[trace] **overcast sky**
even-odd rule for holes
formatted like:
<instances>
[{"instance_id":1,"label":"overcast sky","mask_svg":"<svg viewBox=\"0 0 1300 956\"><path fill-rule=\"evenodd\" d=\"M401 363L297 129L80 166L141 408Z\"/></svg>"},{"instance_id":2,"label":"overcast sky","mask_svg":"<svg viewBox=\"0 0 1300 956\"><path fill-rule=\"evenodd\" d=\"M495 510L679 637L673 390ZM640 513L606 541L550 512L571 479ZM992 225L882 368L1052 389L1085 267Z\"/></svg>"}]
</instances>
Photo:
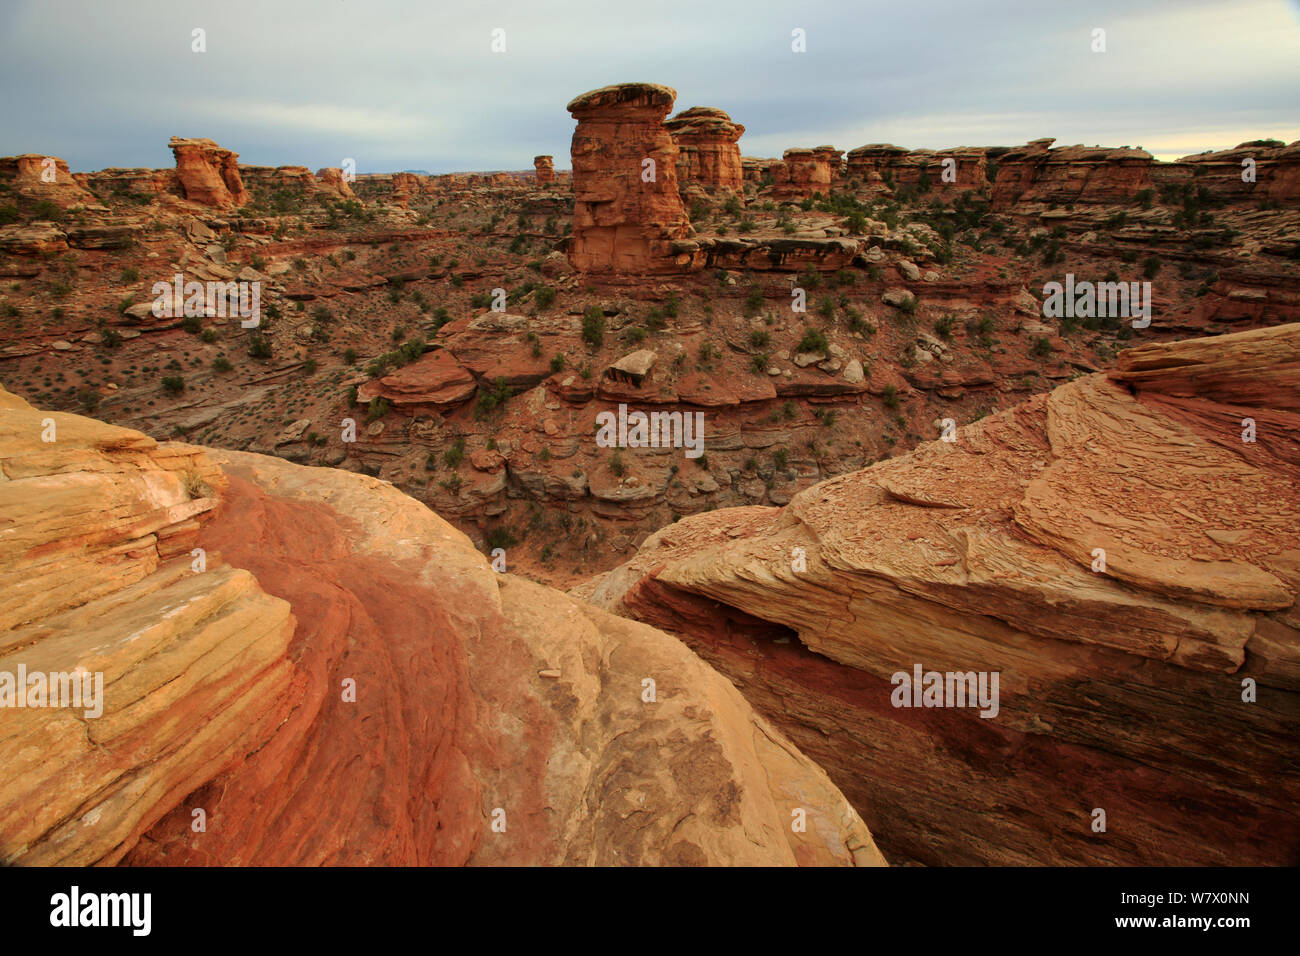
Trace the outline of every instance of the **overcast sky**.
<instances>
[{"instance_id":1,"label":"overcast sky","mask_svg":"<svg viewBox=\"0 0 1300 956\"><path fill-rule=\"evenodd\" d=\"M577 94L615 82L651 80L677 89L676 111L697 105L718 106L748 128L740 143L743 155L779 156L786 147L831 144L845 150L875 141L929 149L960 145L1012 145L1048 135L1064 144L1139 145L1165 159L1261 137L1300 140L1300 0L822 0L455 0L206 0L0 0L0 155L34 152L61 156L78 172L114 166L171 167L170 135L210 137L251 164L333 166L352 156L360 173L420 168L434 172L529 168L534 154L549 153L566 169L574 121L563 107ZM193 29L205 29L207 52L191 52ZM1106 52L1091 52L1093 28L1105 29ZM806 53L791 52L795 28L806 32ZM495 28L505 30L505 53L490 50Z\"/></svg>"}]
</instances>

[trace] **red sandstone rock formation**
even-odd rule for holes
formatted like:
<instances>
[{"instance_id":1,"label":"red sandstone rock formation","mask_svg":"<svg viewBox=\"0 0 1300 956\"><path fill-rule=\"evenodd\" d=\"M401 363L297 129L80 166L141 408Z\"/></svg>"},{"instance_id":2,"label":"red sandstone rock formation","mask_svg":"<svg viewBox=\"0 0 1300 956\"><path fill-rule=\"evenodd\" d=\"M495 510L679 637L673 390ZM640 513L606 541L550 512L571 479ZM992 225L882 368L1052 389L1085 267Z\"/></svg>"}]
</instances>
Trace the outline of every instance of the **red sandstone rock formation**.
<instances>
[{"instance_id":1,"label":"red sandstone rock formation","mask_svg":"<svg viewBox=\"0 0 1300 956\"><path fill-rule=\"evenodd\" d=\"M211 207L245 206L249 198L240 177L237 153L220 147L210 139L187 139L173 136L169 145L175 157L178 180L182 194L187 200Z\"/></svg>"},{"instance_id":2,"label":"red sandstone rock formation","mask_svg":"<svg viewBox=\"0 0 1300 956\"><path fill-rule=\"evenodd\" d=\"M823 766L870 822L890 820L880 834L889 858L927 863L1285 864L1300 853L1300 772L1294 760L1295 715L1300 712L1300 545L1300 325L1128 350L1111 376L1093 374L957 431L956 442L931 442L900 458L824 482L799 493L785 509L742 508L688 517L646 540L636 559L576 591L603 606L680 633ZM913 709L894 706L895 674L922 671L999 673L1000 711L990 719L964 708ZM1258 702L1243 701L1243 678L1258 683ZM1243 417L1255 420L1257 441L1242 441ZM1107 812L1107 832L1091 829L1096 807Z\"/></svg>"},{"instance_id":3,"label":"red sandstone rock formation","mask_svg":"<svg viewBox=\"0 0 1300 956\"><path fill-rule=\"evenodd\" d=\"M1214 197L1231 202L1269 200L1288 205L1300 204L1300 140L1287 145L1242 144L1232 149L1186 156L1174 163L1153 165L1151 179L1157 186L1179 183L1205 189ZM1243 181L1243 160L1254 160L1254 182Z\"/></svg>"},{"instance_id":4,"label":"red sandstone rock formation","mask_svg":"<svg viewBox=\"0 0 1300 956\"><path fill-rule=\"evenodd\" d=\"M774 167L781 165L781 160L771 158L741 157L742 175L744 182L759 186L767 179L774 176Z\"/></svg>"},{"instance_id":5,"label":"red sandstone rock formation","mask_svg":"<svg viewBox=\"0 0 1300 956\"><path fill-rule=\"evenodd\" d=\"M773 168L775 183L772 192L774 198L782 200L793 200L809 198L816 195L827 196L840 176L840 169L843 153L831 146L820 146L811 149L795 148L786 150L781 164Z\"/></svg>"},{"instance_id":6,"label":"red sandstone rock formation","mask_svg":"<svg viewBox=\"0 0 1300 956\"><path fill-rule=\"evenodd\" d=\"M534 166L536 173L536 180L539 185L549 185L555 183L555 172L553 164L553 157L549 155L539 155L534 158Z\"/></svg>"},{"instance_id":7,"label":"red sandstone rock formation","mask_svg":"<svg viewBox=\"0 0 1300 956\"><path fill-rule=\"evenodd\" d=\"M356 198L348 181L344 179L342 169L338 167L326 167L318 170L316 174L317 184L320 190L332 193L343 199L352 199Z\"/></svg>"},{"instance_id":8,"label":"red sandstone rock formation","mask_svg":"<svg viewBox=\"0 0 1300 956\"><path fill-rule=\"evenodd\" d=\"M1111 204L1132 202L1138 192L1150 185L1150 172L1154 162L1150 154L1140 149L1078 146L1051 148L1052 138L1042 138L1016 148L991 148L986 151L989 161L995 163L997 169L991 193L994 208L1005 209L1020 203L1067 204L1076 203Z\"/></svg>"},{"instance_id":9,"label":"red sandstone rock formation","mask_svg":"<svg viewBox=\"0 0 1300 956\"><path fill-rule=\"evenodd\" d=\"M0 390L0 671L102 673L102 714L62 706L0 709L0 863L13 864L399 865L434 864L883 864L870 834L840 792L728 683L668 635L492 569L463 535L388 483L338 470L295 466L280 459L157 442L139 433L69 414L39 411ZM790 827L795 808L807 813L806 832ZM41 441L53 421L57 442Z\"/></svg>"},{"instance_id":10,"label":"red sandstone rock formation","mask_svg":"<svg viewBox=\"0 0 1300 956\"><path fill-rule=\"evenodd\" d=\"M846 177L859 180L866 186L885 186L892 181L896 187L916 187L922 184L922 176L932 187L981 190L988 185L986 173L986 150L976 147L960 147L942 150L909 150L890 144L872 144L851 150L846 157ZM947 182L944 178L946 170L951 170L952 182Z\"/></svg>"},{"instance_id":11,"label":"red sandstone rock formation","mask_svg":"<svg viewBox=\"0 0 1300 956\"><path fill-rule=\"evenodd\" d=\"M440 349L424 355L415 362L379 379L364 384L358 390L358 400L367 403L377 398L382 398L399 411L409 414L429 414L461 403L472 397L476 389L475 379L457 360L450 350Z\"/></svg>"},{"instance_id":12,"label":"red sandstone rock formation","mask_svg":"<svg viewBox=\"0 0 1300 956\"><path fill-rule=\"evenodd\" d=\"M149 197L166 197L170 194L179 195L181 191L176 169L118 168L109 168L88 174L73 174L77 177L84 176L86 187Z\"/></svg>"},{"instance_id":13,"label":"red sandstone rock formation","mask_svg":"<svg viewBox=\"0 0 1300 956\"><path fill-rule=\"evenodd\" d=\"M58 157L51 157L40 154L24 154L16 157L0 157L0 182L8 183L19 195L38 200L49 199L63 206L94 201L94 196L73 177L66 162Z\"/></svg>"},{"instance_id":14,"label":"red sandstone rock formation","mask_svg":"<svg viewBox=\"0 0 1300 956\"><path fill-rule=\"evenodd\" d=\"M677 149L663 122L677 95L674 89L649 83L626 83L596 90L575 98L567 107L578 123L572 138L573 185L575 202L573 232L567 255L575 268L585 272L654 273L672 271L686 264L671 253L671 242L690 235L690 224L678 192L676 169Z\"/></svg>"},{"instance_id":15,"label":"red sandstone rock formation","mask_svg":"<svg viewBox=\"0 0 1300 956\"><path fill-rule=\"evenodd\" d=\"M723 110L709 107L694 107L680 113L665 123L678 148L677 171L679 188L698 185L709 193L728 192L743 195L744 180L738 141L746 128L733 122Z\"/></svg>"}]
</instances>

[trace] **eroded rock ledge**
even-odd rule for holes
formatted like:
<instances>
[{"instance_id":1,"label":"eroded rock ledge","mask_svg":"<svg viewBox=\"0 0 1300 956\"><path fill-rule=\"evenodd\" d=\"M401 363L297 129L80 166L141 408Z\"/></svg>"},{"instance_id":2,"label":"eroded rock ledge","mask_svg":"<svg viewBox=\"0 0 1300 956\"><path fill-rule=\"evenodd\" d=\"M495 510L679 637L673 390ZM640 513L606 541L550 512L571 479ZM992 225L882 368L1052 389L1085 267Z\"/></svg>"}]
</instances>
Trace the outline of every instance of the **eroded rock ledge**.
<instances>
[{"instance_id":1,"label":"eroded rock ledge","mask_svg":"<svg viewBox=\"0 0 1300 956\"><path fill-rule=\"evenodd\" d=\"M825 768L877 831L890 858L928 863L1272 864L1294 862L1300 847L1300 778L1292 754L1300 707L1300 542L1300 455L1297 448L1300 326L1292 325L1123 352L1112 376L1088 375L901 457L809 487L783 508L740 508L687 518L648 539L632 561L574 591L603 606L679 633ZM1000 672L1001 708L994 720L967 709L894 709L890 677L919 663L927 670ZM1256 681L1258 701L1243 703L1243 679ZM1109 817L1106 834L1090 828L1097 807ZM1246 417L1256 421L1256 442L1241 440ZM1106 570L1092 570L1103 550Z\"/></svg>"}]
</instances>

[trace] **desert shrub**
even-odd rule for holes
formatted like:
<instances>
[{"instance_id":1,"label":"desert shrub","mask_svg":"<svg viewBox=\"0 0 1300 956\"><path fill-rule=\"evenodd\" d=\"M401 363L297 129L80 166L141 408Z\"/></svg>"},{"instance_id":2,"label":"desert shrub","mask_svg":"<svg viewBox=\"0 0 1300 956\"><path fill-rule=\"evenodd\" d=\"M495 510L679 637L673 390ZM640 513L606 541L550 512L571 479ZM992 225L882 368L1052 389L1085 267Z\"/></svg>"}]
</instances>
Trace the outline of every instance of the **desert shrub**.
<instances>
[{"instance_id":1,"label":"desert shrub","mask_svg":"<svg viewBox=\"0 0 1300 956\"><path fill-rule=\"evenodd\" d=\"M592 305L585 311L582 322L582 331L581 336L583 341L594 348L602 346L605 327L605 318L601 307Z\"/></svg>"},{"instance_id":2,"label":"desert shrub","mask_svg":"<svg viewBox=\"0 0 1300 956\"><path fill-rule=\"evenodd\" d=\"M829 343L824 333L819 330L807 329L796 347L796 352L806 353L817 352L826 352L829 347Z\"/></svg>"},{"instance_id":3,"label":"desert shrub","mask_svg":"<svg viewBox=\"0 0 1300 956\"><path fill-rule=\"evenodd\" d=\"M455 468L459 465L463 458L465 447L465 439L462 437L458 437L453 444L443 451L443 458L448 467Z\"/></svg>"}]
</instances>

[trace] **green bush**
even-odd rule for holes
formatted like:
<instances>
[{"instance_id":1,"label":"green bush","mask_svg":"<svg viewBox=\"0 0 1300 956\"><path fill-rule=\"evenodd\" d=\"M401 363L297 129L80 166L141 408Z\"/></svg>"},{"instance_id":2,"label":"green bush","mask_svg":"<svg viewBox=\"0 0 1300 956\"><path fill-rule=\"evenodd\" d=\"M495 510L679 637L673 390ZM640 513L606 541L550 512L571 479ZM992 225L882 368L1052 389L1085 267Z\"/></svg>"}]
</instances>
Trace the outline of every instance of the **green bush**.
<instances>
[{"instance_id":1,"label":"green bush","mask_svg":"<svg viewBox=\"0 0 1300 956\"><path fill-rule=\"evenodd\" d=\"M803 353L810 353L814 352L825 353L829 347L829 343L824 333L819 330L807 329L796 347L796 352Z\"/></svg>"},{"instance_id":2,"label":"green bush","mask_svg":"<svg viewBox=\"0 0 1300 956\"><path fill-rule=\"evenodd\" d=\"M583 341L594 348L602 346L605 327L605 318L601 307L592 305L585 311L582 322L582 331L581 336Z\"/></svg>"}]
</instances>

